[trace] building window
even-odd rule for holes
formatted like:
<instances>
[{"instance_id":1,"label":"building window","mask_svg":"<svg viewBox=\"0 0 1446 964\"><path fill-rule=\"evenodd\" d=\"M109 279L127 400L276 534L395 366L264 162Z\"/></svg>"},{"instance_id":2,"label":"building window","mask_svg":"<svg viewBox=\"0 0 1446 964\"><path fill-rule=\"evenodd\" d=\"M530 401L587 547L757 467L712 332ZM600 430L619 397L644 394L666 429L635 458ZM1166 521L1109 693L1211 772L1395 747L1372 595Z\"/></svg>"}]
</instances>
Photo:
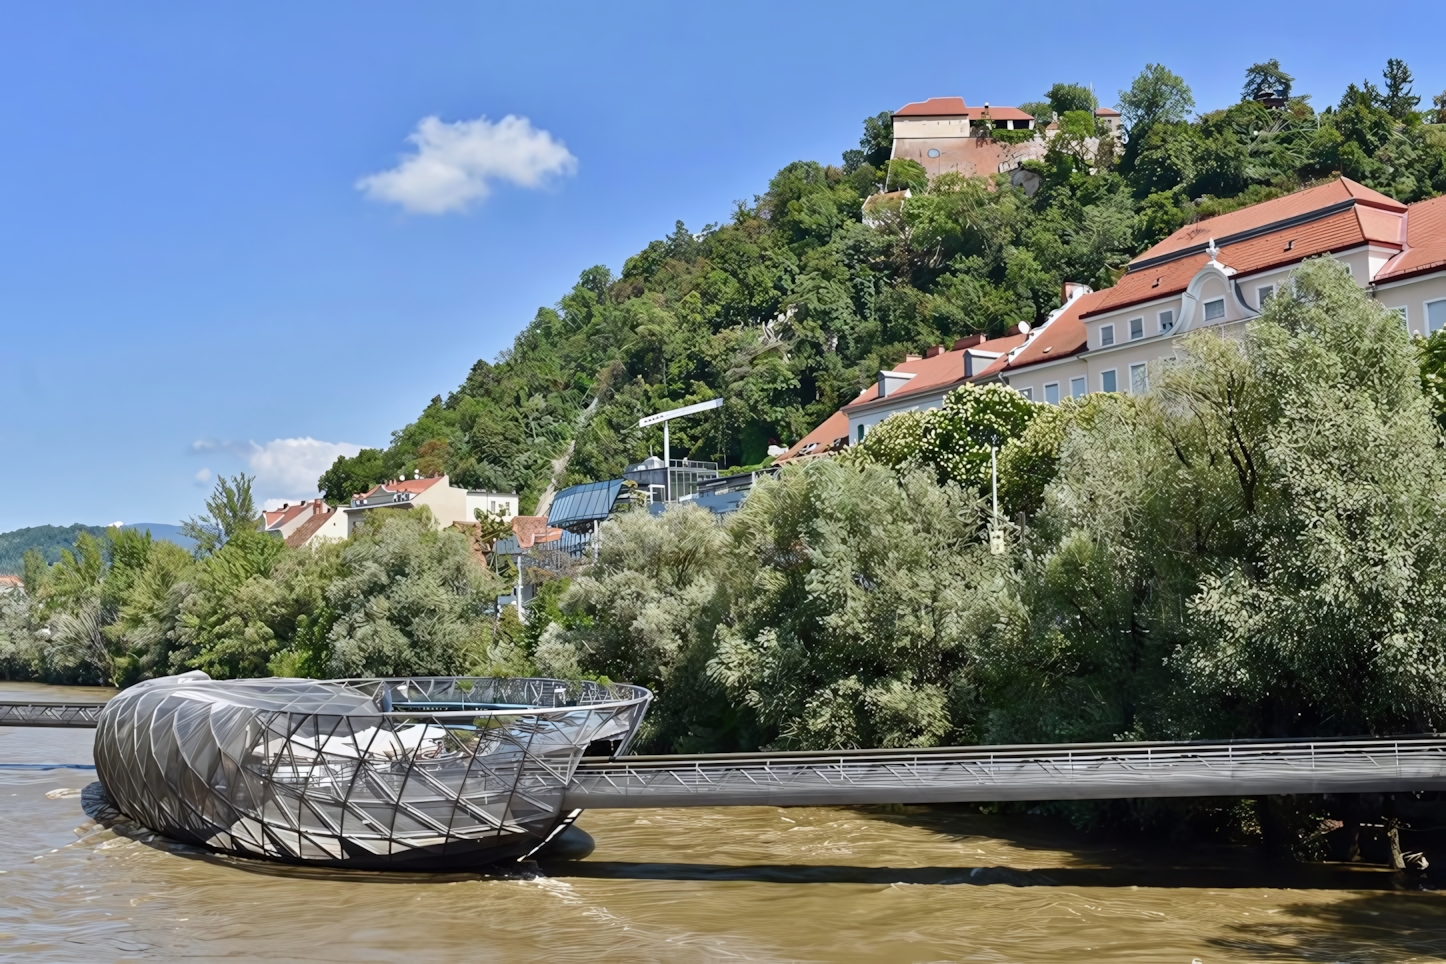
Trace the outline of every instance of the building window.
<instances>
[{"instance_id":1,"label":"building window","mask_svg":"<svg viewBox=\"0 0 1446 964\"><path fill-rule=\"evenodd\" d=\"M1100 343L1102 347L1112 346L1115 342L1114 335L1114 325L1103 325L1100 330Z\"/></svg>"},{"instance_id":2,"label":"building window","mask_svg":"<svg viewBox=\"0 0 1446 964\"><path fill-rule=\"evenodd\" d=\"M1216 320L1224 317L1225 309L1224 298L1210 301L1204 303L1204 317L1206 321Z\"/></svg>"},{"instance_id":3,"label":"building window","mask_svg":"<svg viewBox=\"0 0 1446 964\"><path fill-rule=\"evenodd\" d=\"M1137 318L1129 320L1129 334L1130 340L1136 340L1144 337L1144 318Z\"/></svg>"},{"instance_id":4,"label":"building window","mask_svg":"<svg viewBox=\"0 0 1446 964\"><path fill-rule=\"evenodd\" d=\"M940 156L940 151L935 148L930 148L927 152L928 157L932 158L936 158Z\"/></svg>"},{"instance_id":5,"label":"building window","mask_svg":"<svg viewBox=\"0 0 1446 964\"><path fill-rule=\"evenodd\" d=\"M1147 363L1137 363L1130 366L1130 391L1134 394L1142 394L1148 391Z\"/></svg>"},{"instance_id":6,"label":"building window","mask_svg":"<svg viewBox=\"0 0 1446 964\"><path fill-rule=\"evenodd\" d=\"M1112 369L1100 373L1100 389L1104 392L1115 392L1117 388L1116 371Z\"/></svg>"},{"instance_id":7,"label":"building window","mask_svg":"<svg viewBox=\"0 0 1446 964\"><path fill-rule=\"evenodd\" d=\"M1257 290L1257 304L1260 310L1264 309L1267 302L1272 296L1275 289L1274 285L1261 286Z\"/></svg>"},{"instance_id":8,"label":"building window","mask_svg":"<svg viewBox=\"0 0 1446 964\"><path fill-rule=\"evenodd\" d=\"M862 443L866 434L866 426L862 424L857 426L857 442Z\"/></svg>"},{"instance_id":9,"label":"building window","mask_svg":"<svg viewBox=\"0 0 1446 964\"><path fill-rule=\"evenodd\" d=\"M1027 400L1033 400L1033 392L1032 387L1024 387L1018 389L1019 393Z\"/></svg>"},{"instance_id":10,"label":"building window","mask_svg":"<svg viewBox=\"0 0 1446 964\"><path fill-rule=\"evenodd\" d=\"M1431 334L1446 327L1446 300L1438 300L1425 304L1427 320L1427 335Z\"/></svg>"},{"instance_id":11,"label":"building window","mask_svg":"<svg viewBox=\"0 0 1446 964\"><path fill-rule=\"evenodd\" d=\"M1083 377L1076 377L1071 379L1070 386L1070 393L1072 398L1078 398L1086 394L1086 379Z\"/></svg>"},{"instance_id":12,"label":"building window","mask_svg":"<svg viewBox=\"0 0 1446 964\"><path fill-rule=\"evenodd\" d=\"M1408 310L1407 306L1399 306L1388 309L1393 313L1397 314L1403 326L1409 334L1410 330L1409 325Z\"/></svg>"},{"instance_id":13,"label":"building window","mask_svg":"<svg viewBox=\"0 0 1446 964\"><path fill-rule=\"evenodd\" d=\"M1045 401L1049 404L1054 405L1058 405L1060 400L1059 383L1049 383L1044 386L1044 391Z\"/></svg>"},{"instance_id":14,"label":"building window","mask_svg":"<svg viewBox=\"0 0 1446 964\"><path fill-rule=\"evenodd\" d=\"M1159 329L1160 333L1167 333L1172 330L1174 322L1173 311L1171 310L1160 311L1158 318Z\"/></svg>"}]
</instances>

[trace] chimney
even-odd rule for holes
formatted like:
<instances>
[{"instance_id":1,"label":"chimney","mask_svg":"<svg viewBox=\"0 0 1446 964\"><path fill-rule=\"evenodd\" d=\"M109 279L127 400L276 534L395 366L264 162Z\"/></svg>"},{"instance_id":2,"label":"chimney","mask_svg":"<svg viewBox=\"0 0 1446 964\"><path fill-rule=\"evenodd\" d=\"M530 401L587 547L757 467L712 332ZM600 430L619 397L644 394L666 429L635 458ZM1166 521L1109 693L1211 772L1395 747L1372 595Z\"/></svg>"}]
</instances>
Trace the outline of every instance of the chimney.
<instances>
[{"instance_id":1,"label":"chimney","mask_svg":"<svg viewBox=\"0 0 1446 964\"><path fill-rule=\"evenodd\" d=\"M906 354L905 362L921 360L921 356L916 354Z\"/></svg>"},{"instance_id":2,"label":"chimney","mask_svg":"<svg viewBox=\"0 0 1446 964\"><path fill-rule=\"evenodd\" d=\"M957 351L966 349L981 344L987 340L987 336L983 334L975 334L957 339L953 346L953 350Z\"/></svg>"},{"instance_id":3,"label":"chimney","mask_svg":"<svg viewBox=\"0 0 1446 964\"><path fill-rule=\"evenodd\" d=\"M927 358L932 358L942 354L945 350L944 346L940 345L935 345L926 350L924 357Z\"/></svg>"}]
</instances>

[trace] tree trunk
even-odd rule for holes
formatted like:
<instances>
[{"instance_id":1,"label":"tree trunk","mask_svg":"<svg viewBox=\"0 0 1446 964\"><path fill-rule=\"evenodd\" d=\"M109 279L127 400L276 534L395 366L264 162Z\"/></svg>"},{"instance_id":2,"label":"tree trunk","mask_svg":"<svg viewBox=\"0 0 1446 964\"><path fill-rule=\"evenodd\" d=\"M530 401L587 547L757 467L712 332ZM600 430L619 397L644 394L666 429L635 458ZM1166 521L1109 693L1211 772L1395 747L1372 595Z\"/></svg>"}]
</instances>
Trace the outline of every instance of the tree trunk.
<instances>
[{"instance_id":1,"label":"tree trunk","mask_svg":"<svg viewBox=\"0 0 1446 964\"><path fill-rule=\"evenodd\" d=\"M1399 840L1399 831L1400 821L1394 817L1386 817L1385 822L1386 835L1389 844L1391 865L1393 870L1404 870L1406 866Z\"/></svg>"}]
</instances>

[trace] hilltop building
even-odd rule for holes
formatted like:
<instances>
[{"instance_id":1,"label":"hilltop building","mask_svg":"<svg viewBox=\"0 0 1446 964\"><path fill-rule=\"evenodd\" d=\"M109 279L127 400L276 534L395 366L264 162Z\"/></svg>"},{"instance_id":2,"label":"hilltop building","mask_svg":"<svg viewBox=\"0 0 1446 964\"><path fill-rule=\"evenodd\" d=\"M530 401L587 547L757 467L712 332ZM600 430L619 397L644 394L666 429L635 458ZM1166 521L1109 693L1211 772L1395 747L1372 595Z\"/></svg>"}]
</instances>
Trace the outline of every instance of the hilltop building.
<instances>
[{"instance_id":1,"label":"hilltop building","mask_svg":"<svg viewBox=\"0 0 1446 964\"><path fill-rule=\"evenodd\" d=\"M1048 123L1038 136L1016 143L994 138L994 132L1037 131L1041 126L1036 118L1016 107L997 105L968 106L962 97L934 97L908 104L893 114L893 144L891 159L909 159L920 163L931 178L946 173L985 177L1018 169L1025 160L1043 158L1050 138L1057 129L1055 122ZM1117 136L1121 134L1120 113L1107 108L1095 110L1097 121Z\"/></svg>"}]
</instances>

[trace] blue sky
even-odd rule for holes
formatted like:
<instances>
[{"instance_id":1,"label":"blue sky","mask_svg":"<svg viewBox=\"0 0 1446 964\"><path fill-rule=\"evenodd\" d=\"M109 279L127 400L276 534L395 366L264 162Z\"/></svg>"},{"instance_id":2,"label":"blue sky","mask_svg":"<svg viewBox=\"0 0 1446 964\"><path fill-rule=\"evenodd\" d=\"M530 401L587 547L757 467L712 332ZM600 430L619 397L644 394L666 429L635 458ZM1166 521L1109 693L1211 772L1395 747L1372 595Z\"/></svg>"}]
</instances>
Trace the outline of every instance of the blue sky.
<instances>
[{"instance_id":1,"label":"blue sky","mask_svg":"<svg viewBox=\"0 0 1446 964\"><path fill-rule=\"evenodd\" d=\"M553 304L587 265L620 263L681 218L696 230L764 189L773 171L799 157L832 162L858 139L863 116L936 94L1009 105L1036 98L1055 80L1090 82L1108 105L1146 62L1161 61L1188 79L1203 110L1234 101L1246 65L1274 55L1321 107L1395 55L1409 62L1425 97L1446 88L1439 5L1405 2L1374 18L1360 4L1028 5L769 3L685 4L252 3L238 4L29 4L6 8L0 43L0 466L0 531L40 523L173 522L198 511L215 473L255 472L262 498L306 496L317 465L343 446L381 445L435 396L456 387L476 358L496 356L541 305ZM430 137L408 142L426 118L438 118Z\"/></svg>"}]
</instances>

